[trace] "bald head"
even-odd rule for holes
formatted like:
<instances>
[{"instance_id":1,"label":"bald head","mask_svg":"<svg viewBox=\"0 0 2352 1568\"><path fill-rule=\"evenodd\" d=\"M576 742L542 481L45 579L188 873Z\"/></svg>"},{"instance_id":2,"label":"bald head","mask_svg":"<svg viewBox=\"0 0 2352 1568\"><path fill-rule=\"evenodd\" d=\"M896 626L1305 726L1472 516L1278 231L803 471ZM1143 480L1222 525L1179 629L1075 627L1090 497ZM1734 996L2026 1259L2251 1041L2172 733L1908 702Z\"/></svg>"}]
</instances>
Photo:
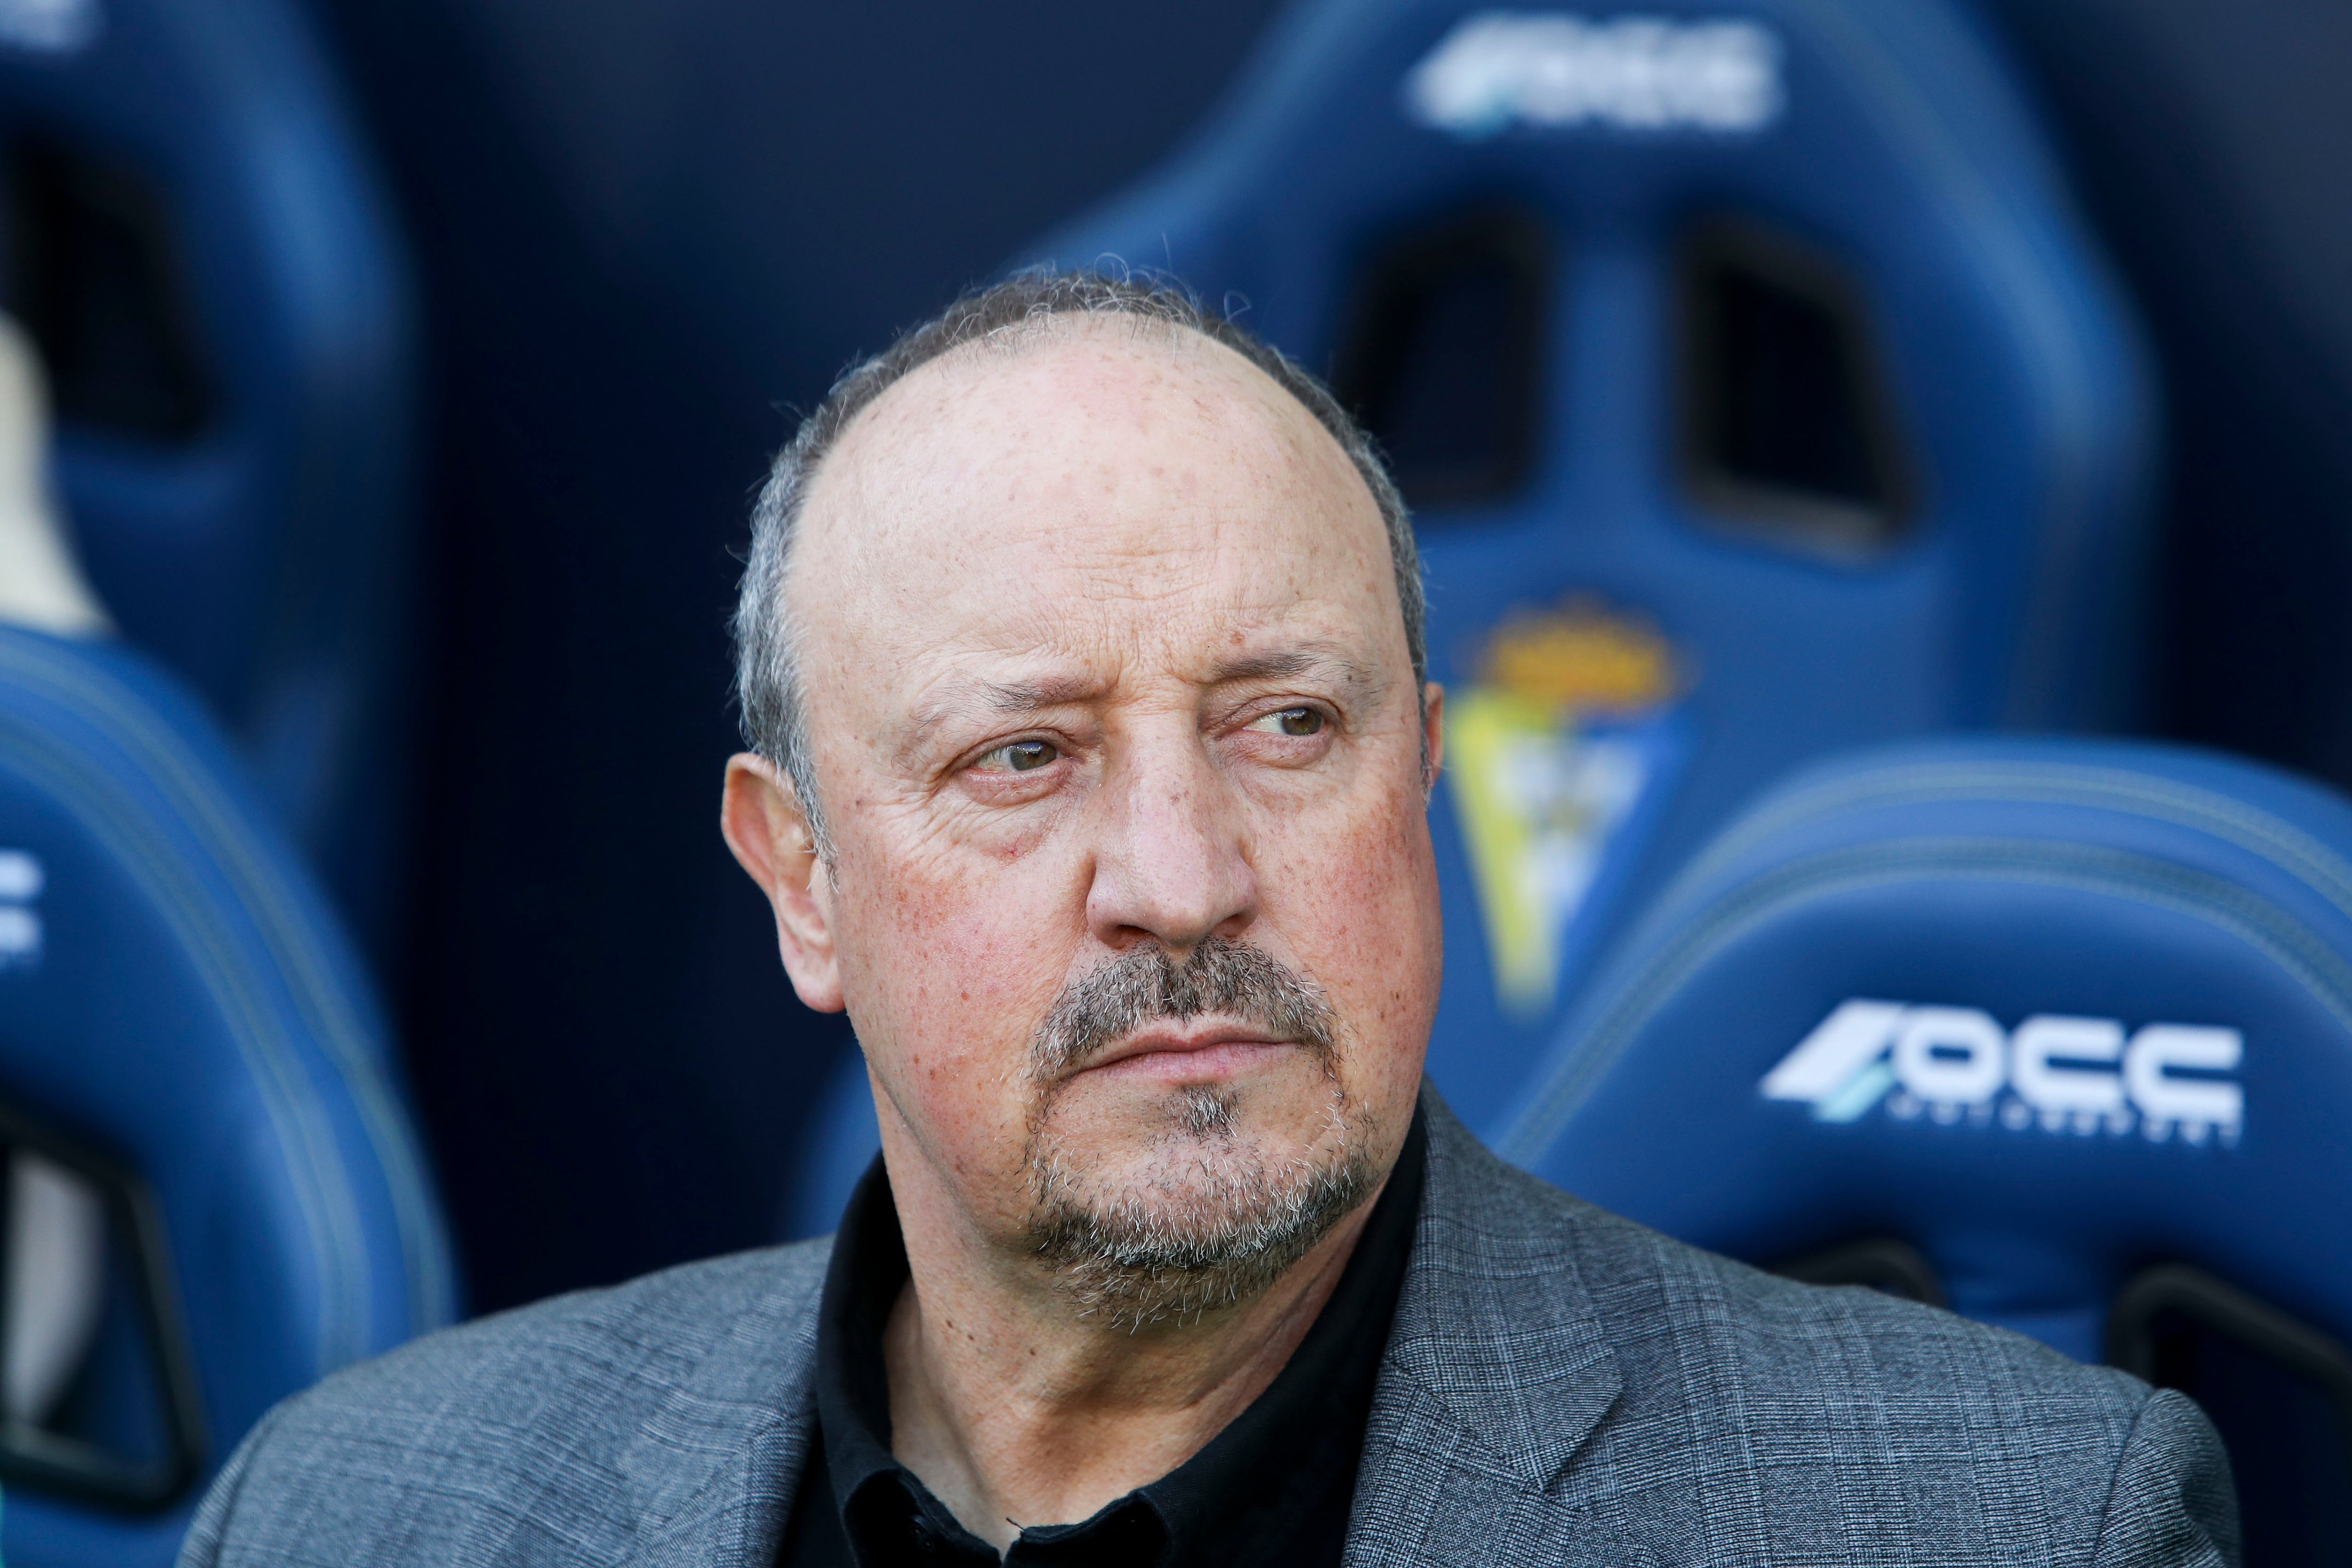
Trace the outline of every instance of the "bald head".
<instances>
[{"instance_id":1,"label":"bald head","mask_svg":"<svg viewBox=\"0 0 2352 1568\"><path fill-rule=\"evenodd\" d=\"M789 778L808 810L820 855L832 850L808 741L803 673L808 629L790 586L812 499L854 428L864 447L884 438L865 429L870 423L904 432L923 420L902 409L896 425L863 417L909 379L949 360L1010 361L1076 334L1106 347L1123 343L1132 356L1225 362L1232 377L1210 396L1235 395L1243 405L1284 407L1320 431L1328 447L1344 460L1380 522L1397 611L1417 681L1424 670L1422 587L1410 520L1372 444L1318 382L1231 322L1203 311L1190 295L1166 285L1087 274L1029 273L972 294L845 375L779 456L754 513L753 542L735 618L739 700L747 743ZM936 385L929 395L936 409L950 395ZM952 535L956 519L937 519Z\"/></svg>"}]
</instances>

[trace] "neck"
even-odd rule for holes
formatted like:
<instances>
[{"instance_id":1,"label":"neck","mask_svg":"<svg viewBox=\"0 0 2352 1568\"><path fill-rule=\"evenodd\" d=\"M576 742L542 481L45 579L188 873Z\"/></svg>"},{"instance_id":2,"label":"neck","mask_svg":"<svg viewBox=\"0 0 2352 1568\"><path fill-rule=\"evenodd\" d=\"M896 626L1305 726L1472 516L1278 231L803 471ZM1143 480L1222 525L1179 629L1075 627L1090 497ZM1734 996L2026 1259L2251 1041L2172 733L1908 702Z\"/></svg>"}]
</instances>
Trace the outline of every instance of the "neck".
<instances>
[{"instance_id":1,"label":"neck","mask_svg":"<svg viewBox=\"0 0 2352 1568\"><path fill-rule=\"evenodd\" d=\"M1379 1195L1375 1191L1273 1285L1253 1299L1188 1322L1129 1329L1076 1316L1067 1294L1039 1274L1034 1260L978 1236L948 1207L919 1160L890 1161L911 1275L887 1322L886 1343L894 1454L975 1534L1003 1550L1024 1526L1075 1522L1184 1463L1264 1392L1292 1356L1336 1287Z\"/></svg>"}]
</instances>

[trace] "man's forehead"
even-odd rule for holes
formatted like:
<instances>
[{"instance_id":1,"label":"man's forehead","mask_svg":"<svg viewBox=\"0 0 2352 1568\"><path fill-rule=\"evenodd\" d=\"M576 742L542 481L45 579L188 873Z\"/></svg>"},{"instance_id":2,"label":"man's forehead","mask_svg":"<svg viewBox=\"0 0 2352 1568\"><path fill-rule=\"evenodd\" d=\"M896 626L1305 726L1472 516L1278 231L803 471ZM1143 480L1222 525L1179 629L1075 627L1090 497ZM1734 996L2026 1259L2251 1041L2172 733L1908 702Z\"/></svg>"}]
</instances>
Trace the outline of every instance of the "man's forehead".
<instances>
[{"instance_id":1,"label":"man's forehead","mask_svg":"<svg viewBox=\"0 0 2352 1568\"><path fill-rule=\"evenodd\" d=\"M1201 617L1246 623L1289 616L1304 603L1337 601L1357 619L1393 599L1384 525L1370 492L1339 444L1272 378L1224 346L1151 322L1144 334L1118 319L1061 329L1013 349L963 350L911 373L856 421L813 486L787 592L807 637L862 643L865 654L1035 645L1074 627L1089 638L1198 632Z\"/></svg>"},{"instance_id":2,"label":"man's forehead","mask_svg":"<svg viewBox=\"0 0 2352 1568\"><path fill-rule=\"evenodd\" d=\"M902 375L852 422L836 448L887 446L937 429L943 416L1013 413L1026 402L1064 394L1088 401L1100 392L1205 381L1223 382L1224 399L1255 403L1262 413L1306 413L1292 397L1239 352L1183 325L1149 317L1102 312L1048 315L1005 328L943 352ZM1026 398L1008 404L1002 393L1017 385Z\"/></svg>"}]
</instances>

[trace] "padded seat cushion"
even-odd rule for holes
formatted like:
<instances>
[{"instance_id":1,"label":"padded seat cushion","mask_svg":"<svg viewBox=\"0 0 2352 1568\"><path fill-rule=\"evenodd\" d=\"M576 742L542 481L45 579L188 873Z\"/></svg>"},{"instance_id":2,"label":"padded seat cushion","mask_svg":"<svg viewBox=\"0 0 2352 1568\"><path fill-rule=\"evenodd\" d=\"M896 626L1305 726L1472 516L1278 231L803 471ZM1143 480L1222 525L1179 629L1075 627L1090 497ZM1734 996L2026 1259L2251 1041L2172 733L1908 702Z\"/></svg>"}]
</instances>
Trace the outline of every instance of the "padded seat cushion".
<instances>
[{"instance_id":1,"label":"padded seat cushion","mask_svg":"<svg viewBox=\"0 0 2352 1568\"><path fill-rule=\"evenodd\" d=\"M209 722L178 685L126 647L76 643L0 627L0 1097L10 1110L134 1172L154 1197L212 1463L216 1463L270 1404L334 1369L453 1320L456 1308L448 1248L387 1053L383 1028L338 928ZM169 1562L184 1511L145 1521L108 1517L11 1487L5 1518L9 1562Z\"/></svg>"}]
</instances>

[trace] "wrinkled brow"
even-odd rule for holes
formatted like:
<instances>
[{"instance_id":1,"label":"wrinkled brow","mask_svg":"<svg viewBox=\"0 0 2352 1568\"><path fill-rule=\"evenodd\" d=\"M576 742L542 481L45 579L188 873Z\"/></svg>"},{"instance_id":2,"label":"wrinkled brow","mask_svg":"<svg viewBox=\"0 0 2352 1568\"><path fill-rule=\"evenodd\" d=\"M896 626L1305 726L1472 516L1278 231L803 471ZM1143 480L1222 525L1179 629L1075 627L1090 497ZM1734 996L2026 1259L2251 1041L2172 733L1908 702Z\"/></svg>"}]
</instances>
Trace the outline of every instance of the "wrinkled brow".
<instances>
[{"instance_id":1,"label":"wrinkled brow","mask_svg":"<svg viewBox=\"0 0 2352 1568\"><path fill-rule=\"evenodd\" d=\"M957 718L1015 716L1086 701L1100 695L1104 684L1092 676L1051 676L1034 681L1004 682L979 680L953 688L925 702L910 715L908 734L898 749L902 759L916 751L942 725Z\"/></svg>"},{"instance_id":2,"label":"wrinkled brow","mask_svg":"<svg viewBox=\"0 0 2352 1568\"><path fill-rule=\"evenodd\" d=\"M1378 686L1371 671L1333 643L1318 642L1290 649L1243 656L1218 664L1211 673L1211 685L1223 685L1250 681L1283 680L1315 675L1329 680L1352 701L1361 699Z\"/></svg>"},{"instance_id":3,"label":"wrinkled brow","mask_svg":"<svg viewBox=\"0 0 2352 1568\"><path fill-rule=\"evenodd\" d=\"M927 700L910 715L907 737L898 749L902 758L912 755L941 725L961 717L1013 717L1094 700L1107 689L1099 678L1085 675L1071 675L1009 682L974 680ZM1378 685L1370 670L1333 643L1316 642L1294 648L1222 660L1209 674L1209 685L1216 687L1255 681L1275 681L1316 675L1330 682L1351 706L1367 702Z\"/></svg>"},{"instance_id":4,"label":"wrinkled brow","mask_svg":"<svg viewBox=\"0 0 2352 1568\"><path fill-rule=\"evenodd\" d=\"M1083 702L1100 695L1105 685L1099 679L1084 676L1061 676L1025 682L979 682L961 706L1000 716L1012 716Z\"/></svg>"}]
</instances>

